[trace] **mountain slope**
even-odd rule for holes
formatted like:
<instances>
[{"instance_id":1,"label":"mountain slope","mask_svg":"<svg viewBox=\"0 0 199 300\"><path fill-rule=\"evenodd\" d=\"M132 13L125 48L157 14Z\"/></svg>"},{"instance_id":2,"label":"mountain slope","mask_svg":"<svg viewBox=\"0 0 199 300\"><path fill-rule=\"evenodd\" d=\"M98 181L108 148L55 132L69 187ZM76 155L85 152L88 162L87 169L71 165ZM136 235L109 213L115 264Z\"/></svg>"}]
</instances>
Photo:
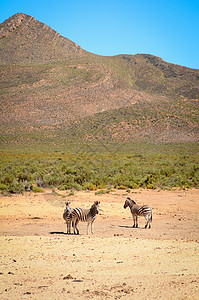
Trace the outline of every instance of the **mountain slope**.
<instances>
[{"instance_id":1,"label":"mountain slope","mask_svg":"<svg viewBox=\"0 0 199 300\"><path fill-rule=\"evenodd\" d=\"M170 64L155 56L143 54L131 55L120 55L112 57L103 57L87 52L68 39L63 37L46 25L25 14L17 14L0 24L0 60L1 116L0 131L4 143L16 143L17 137L24 141L29 140L43 140L51 136L59 142L72 139L89 140L140 141L158 141L171 142L198 141L198 118L199 80L199 71L176 65Z\"/></svg>"},{"instance_id":2,"label":"mountain slope","mask_svg":"<svg viewBox=\"0 0 199 300\"><path fill-rule=\"evenodd\" d=\"M0 26L0 36L1 42L0 63L3 64L36 63L41 63L57 61L62 61L68 57L78 55L82 55L87 52L82 50L80 46L77 45L73 42L68 39L63 37L56 32L48 26L38 21L34 18L25 14L18 13L2 23Z\"/></svg>"}]
</instances>

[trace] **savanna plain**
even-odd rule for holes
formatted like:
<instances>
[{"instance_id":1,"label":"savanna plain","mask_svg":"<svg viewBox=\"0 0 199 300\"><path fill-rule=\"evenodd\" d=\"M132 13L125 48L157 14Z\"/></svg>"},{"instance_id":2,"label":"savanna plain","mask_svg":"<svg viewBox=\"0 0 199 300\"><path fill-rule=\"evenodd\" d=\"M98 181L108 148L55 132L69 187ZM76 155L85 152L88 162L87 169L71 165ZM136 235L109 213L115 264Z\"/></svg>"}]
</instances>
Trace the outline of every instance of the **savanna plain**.
<instances>
[{"instance_id":1,"label":"savanna plain","mask_svg":"<svg viewBox=\"0 0 199 300\"><path fill-rule=\"evenodd\" d=\"M116 189L104 194L98 194L94 191L76 191L70 195L69 191L60 191L45 189L43 193L24 192L24 194L0 195L0 220L1 224L0 237L1 258L0 281L0 299L7 299L198 299L199 295L198 285L199 279L198 242L198 210L199 189L188 189L186 193L180 188L176 189L164 190L132 189L128 192ZM100 201L100 212L94 223L94 234L86 234L87 223L79 222L80 235L66 235L66 225L62 217L66 201L70 201L72 207L89 208L94 201ZM127 194L139 204L147 204L153 207L153 220L151 229L144 229L145 221L143 217L139 218L139 228L132 228L133 222L129 209L124 210L123 205Z\"/></svg>"},{"instance_id":2,"label":"savanna plain","mask_svg":"<svg viewBox=\"0 0 199 300\"><path fill-rule=\"evenodd\" d=\"M0 25L0 46L1 50L0 73L1 80L0 169L0 299L167 299L199 299L198 283L199 279L198 245L199 185L198 127L199 70L171 64L154 55L142 54L107 57L90 53L31 16L18 12ZM86 235L87 223L79 222L80 235L67 234L63 213L66 201L71 201L71 207L90 208L94 201L100 201L100 211L94 223L94 234ZM149 204L153 209L152 229L145 229L145 218L139 218L139 228L134 228L129 208L122 208L127 195L140 204Z\"/></svg>"}]
</instances>

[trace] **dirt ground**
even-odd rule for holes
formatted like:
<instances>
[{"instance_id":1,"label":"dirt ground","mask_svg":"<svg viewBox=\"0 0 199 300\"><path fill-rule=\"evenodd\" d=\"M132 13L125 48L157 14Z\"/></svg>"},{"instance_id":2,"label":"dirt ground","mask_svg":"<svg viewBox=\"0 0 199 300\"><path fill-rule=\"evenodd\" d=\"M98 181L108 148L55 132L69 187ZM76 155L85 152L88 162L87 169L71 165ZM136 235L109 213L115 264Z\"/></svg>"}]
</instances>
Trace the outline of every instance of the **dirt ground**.
<instances>
[{"instance_id":1,"label":"dirt ground","mask_svg":"<svg viewBox=\"0 0 199 300\"><path fill-rule=\"evenodd\" d=\"M127 195L125 191L115 191L109 194L97 195L93 192L75 192L73 196L68 196L68 192L62 192L63 197L52 194L50 189L41 194L27 193L23 195L0 196L0 253L1 257L0 266L0 299L120 299L199 299L199 190L192 189L185 196L182 190L165 191L139 190L127 194L139 204L147 204L153 207L153 220L151 229L144 229L145 221L143 217L139 218L139 228L132 228L133 221L129 209L123 209L124 200ZM66 235L66 225L62 217L64 206L64 202L69 200L72 207L89 208L95 200L100 200L100 212L94 223L94 234L86 235L87 223L79 222L80 235Z\"/></svg>"}]
</instances>

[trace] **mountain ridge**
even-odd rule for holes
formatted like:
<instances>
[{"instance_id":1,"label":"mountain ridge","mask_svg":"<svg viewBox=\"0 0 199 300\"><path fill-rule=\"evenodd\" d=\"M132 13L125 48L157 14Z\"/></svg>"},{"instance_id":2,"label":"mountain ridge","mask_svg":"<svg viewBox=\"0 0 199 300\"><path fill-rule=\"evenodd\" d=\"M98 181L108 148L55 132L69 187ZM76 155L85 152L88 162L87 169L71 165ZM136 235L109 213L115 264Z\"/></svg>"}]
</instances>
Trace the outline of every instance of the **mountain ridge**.
<instances>
[{"instance_id":1,"label":"mountain ridge","mask_svg":"<svg viewBox=\"0 0 199 300\"><path fill-rule=\"evenodd\" d=\"M24 134L24 139L31 139L45 138L52 136L59 141L64 143L63 135L68 140L74 139L75 134L80 141L89 136L88 140L134 141L149 141L153 139L159 142L193 142L198 141L198 126L199 70L168 63L159 57L146 54L139 54L133 55L121 54L114 56L102 56L87 52L70 40L60 35L50 27L25 14L18 13L3 22L0 26L0 39L1 113L3 117L0 124L0 131L4 142L12 140L15 144L16 137ZM98 129L94 123L100 124Z\"/></svg>"},{"instance_id":2,"label":"mountain ridge","mask_svg":"<svg viewBox=\"0 0 199 300\"><path fill-rule=\"evenodd\" d=\"M33 17L22 13L18 13L3 22L0 26L0 39L5 41L1 46L1 57L0 63L4 63L9 64L26 62L25 63L44 63L49 61L53 62L59 60L59 58L67 57L71 55L83 55L86 51L82 50L82 48L75 43L68 39L62 36L57 32L50 27L45 24L38 21ZM3 51L3 47L8 48L9 46L9 52L7 56ZM40 49L34 47L35 44L39 45ZM15 34L14 40L13 38L13 34ZM19 41L24 38L22 42Z\"/></svg>"}]
</instances>

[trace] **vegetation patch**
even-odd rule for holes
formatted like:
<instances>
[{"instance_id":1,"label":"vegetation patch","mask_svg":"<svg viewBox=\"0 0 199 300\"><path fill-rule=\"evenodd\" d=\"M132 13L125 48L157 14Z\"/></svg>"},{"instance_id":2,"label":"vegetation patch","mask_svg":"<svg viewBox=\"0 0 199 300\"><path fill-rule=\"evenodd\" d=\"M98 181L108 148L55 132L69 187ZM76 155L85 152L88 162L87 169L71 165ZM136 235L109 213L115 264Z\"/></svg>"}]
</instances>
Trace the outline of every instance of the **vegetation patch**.
<instances>
[{"instance_id":1,"label":"vegetation patch","mask_svg":"<svg viewBox=\"0 0 199 300\"><path fill-rule=\"evenodd\" d=\"M144 144L126 144L117 152L111 151L111 145L109 151L105 150L85 152L68 153L59 151L46 153L42 152L34 153L36 152L8 151L2 151L0 157L0 190L4 193L22 193L26 191L41 192L44 187L57 188L60 190L93 190L100 194L110 192L112 187L126 190L139 188L156 189L158 188L163 189L184 186L188 188L199 188L199 169L198 144L188 144L166 144L162 145ZM109 188L102 188L107 186Z\"/></svg>"}]
</instances>

